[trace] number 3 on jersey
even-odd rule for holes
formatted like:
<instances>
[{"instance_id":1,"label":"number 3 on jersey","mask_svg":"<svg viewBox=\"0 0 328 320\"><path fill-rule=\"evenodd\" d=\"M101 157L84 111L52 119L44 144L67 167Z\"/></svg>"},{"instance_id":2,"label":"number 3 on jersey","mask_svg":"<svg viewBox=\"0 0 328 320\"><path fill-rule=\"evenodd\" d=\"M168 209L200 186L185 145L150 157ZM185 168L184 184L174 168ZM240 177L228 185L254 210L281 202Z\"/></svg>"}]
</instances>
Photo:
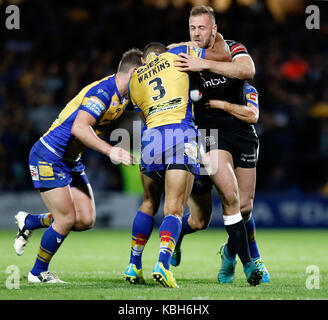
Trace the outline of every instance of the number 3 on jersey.
<instances>
[{"instance_id":1,"label":"number 3 on jersey","mask_svg":"<svg viewBox=\"0 0 328 320\"><path fill-rule=\"evenodd\" d=\"M159 92L159 94L155 96L152 96L152 98L155 102L156 101L163 98L165 96L166 92L162 82L162 79L160 77L156 77L148 82L149 87L150 86L155 83L155 85L152 89Z\"/></svg>"}]
</instances>

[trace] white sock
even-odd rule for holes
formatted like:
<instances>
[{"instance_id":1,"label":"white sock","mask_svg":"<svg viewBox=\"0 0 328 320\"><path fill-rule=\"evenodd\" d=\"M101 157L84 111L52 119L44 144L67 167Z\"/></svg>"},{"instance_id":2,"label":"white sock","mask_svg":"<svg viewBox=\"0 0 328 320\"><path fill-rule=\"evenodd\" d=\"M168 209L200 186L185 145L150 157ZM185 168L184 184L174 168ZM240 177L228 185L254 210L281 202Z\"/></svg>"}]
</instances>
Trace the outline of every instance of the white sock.
<instances>
[{"instance_id":1,"label":"white sock","mask_svg":"<svg viewBox=\"0 0 328 320\"><path fill-rule=\"evenodd\" d=\"M235 224L242 220L242 216L240 212L237 213L232 215L223 215L223 219L224 225L230 225Z\"/></svg>"}]
</instances>

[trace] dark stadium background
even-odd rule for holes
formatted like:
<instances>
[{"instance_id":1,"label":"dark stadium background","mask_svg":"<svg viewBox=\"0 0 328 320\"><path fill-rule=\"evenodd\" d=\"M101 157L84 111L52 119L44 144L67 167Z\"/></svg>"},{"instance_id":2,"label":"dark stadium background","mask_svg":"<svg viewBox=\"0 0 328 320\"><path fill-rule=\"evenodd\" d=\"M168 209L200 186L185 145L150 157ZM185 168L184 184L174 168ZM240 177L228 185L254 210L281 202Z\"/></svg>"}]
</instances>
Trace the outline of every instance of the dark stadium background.
<instances>
[{"instance_id":1,"label":"dark stadium background","mask_svg":"<svg viewBox=\"0 0 328 320\"><path fill-rule=\"evenodd\" d=\"M0 202L11 198L13 203L21 195L34 194L28 168L28 156L30 148L56 117L61 108L86 85L114 72L124 51L133 47L143 48L149 41L160 41L166 44L188 40L188 16L192 5L207 4L215 8L219 30L226 39L233 39L246 45L256 65L256 75L252 83L259 91L260 119L256 127L261 142L254 213L259 226L275 226L328 227L328 3L321 1L285 0L248 0L176 1L172 0L76 1L0 1ZM111 164L104 156L88 150L83 158L87 168L87 173L95 193L136 196L140 199L142 192L138 183L138 170L123 171L120 167ZM20 8L20 30L8 30L5 26L5 8L12 3ZM320 29L307 30L305 23L306 17L305 9L310 3L320 7ZM133 111L127 113L112 128L124 127L131 130L131 120L136 119ZM110 225L108 216L101 214L98 225ZM13 215L8 210L4 214Z\"/></svg>"}]
</instances>

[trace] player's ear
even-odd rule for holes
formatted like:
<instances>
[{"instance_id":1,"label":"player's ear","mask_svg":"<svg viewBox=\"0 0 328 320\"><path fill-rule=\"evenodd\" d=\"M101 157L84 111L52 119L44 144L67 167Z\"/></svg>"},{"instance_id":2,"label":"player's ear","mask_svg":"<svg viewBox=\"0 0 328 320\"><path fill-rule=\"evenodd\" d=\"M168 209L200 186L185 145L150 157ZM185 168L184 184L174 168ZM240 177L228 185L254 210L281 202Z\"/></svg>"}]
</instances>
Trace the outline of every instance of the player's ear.
<instances>
[{"instance_id":1,"label":"player's ear","mask_svg":"<svg viewBox=\"0 0 328 320\"><path fill-rule=\"evenodd\" d=\"M129 72L130 78L133 73L137 68L136 66L132 68L131 68Z\"/></svg>"},{"instance_id":2,"label":"player's ear","mask_svg":"<svg viewBox=\"0 0 328 320\"><path fill-rule=\"evenodd\" d=\"M212 36L215 37L216 37L217 31L218 29L217 24L214 24L212 28Z\"/></svg>"},{"instance_id":3,"label":"player's ear","mask_svg":"<svg viewBox=\"0 0 328 320\"><path fill-rule=\"evenodd\" d=\"M145 64L145 60L146 61L142 56L141 59L142 64Z\"/></svg>"}]
</instances>

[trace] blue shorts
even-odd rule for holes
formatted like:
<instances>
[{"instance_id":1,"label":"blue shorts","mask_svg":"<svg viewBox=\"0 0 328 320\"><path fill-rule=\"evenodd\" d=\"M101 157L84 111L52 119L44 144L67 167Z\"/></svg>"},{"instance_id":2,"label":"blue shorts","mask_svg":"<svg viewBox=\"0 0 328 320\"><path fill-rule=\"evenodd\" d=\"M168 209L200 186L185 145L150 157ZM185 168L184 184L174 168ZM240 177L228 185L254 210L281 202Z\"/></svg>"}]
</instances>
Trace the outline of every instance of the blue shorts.
<instances>
[{"instance_id":1,"label":"blue shorts","mask_svg":"<svg viewBox=\"0 0 328 320\"><path fill-rule=\"evenodd\" d=\"M65 160L47 149L39 139L33 146L30 152L29 159L29 166L33 184L35 189L52 189L69 185L72 187L89 183L89 182L84 171L85 167L81 161L71 161Z\"/></svg>"},{"instance_id":2,"label":"blue shorts","mask_svg":"<svg viewBox=\"0 0 328 320\"><path fill-rule=\"evenodd\" d=\"M198 132L193 126L182 124L171 124L145 130L142 135L141 146L141 171L146 174L153 172L164 172L168 169L178 169L190 171L191 173L195 174L199 172L199 161L197 140L198 138Z\"/></svg>"}]
</instances>

